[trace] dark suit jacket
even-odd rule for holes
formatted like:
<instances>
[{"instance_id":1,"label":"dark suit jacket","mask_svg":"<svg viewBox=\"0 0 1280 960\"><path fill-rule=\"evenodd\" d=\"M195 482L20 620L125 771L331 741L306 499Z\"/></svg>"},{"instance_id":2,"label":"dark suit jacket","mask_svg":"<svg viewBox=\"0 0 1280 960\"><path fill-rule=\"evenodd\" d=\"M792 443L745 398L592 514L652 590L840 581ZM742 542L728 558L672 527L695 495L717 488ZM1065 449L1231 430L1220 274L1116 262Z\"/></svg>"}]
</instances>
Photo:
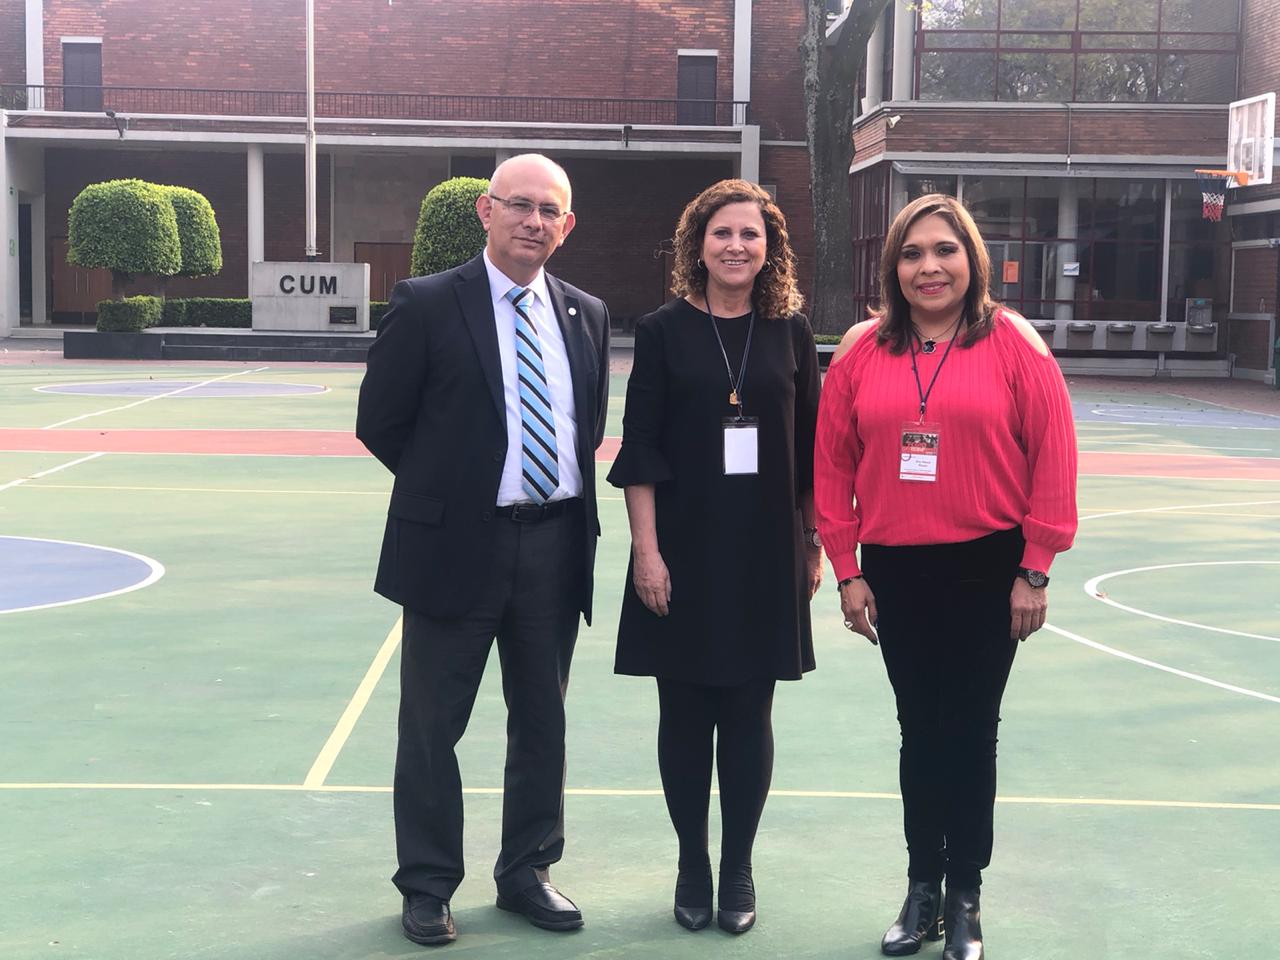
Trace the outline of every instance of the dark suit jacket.
<instances>
[{"instance_id":1,"label":"dark suit jacket","mask_svg":"<svg viewBox=\"0 0 1280 960\"><path fill-rule=\"evenodd\" d=\"M433 617L448 618L466 614L477 598L479 574L491 561L497 492L507 449L506 417L500 357L489 283L483 259L479 256L460 267L434 275L397 282L367 359L367 372L360 390L356 432L360 440L395 476L375 586L377 593ZM604 302L547 274L547 285L568 355L577 421L577 458L582 474L586 519L581 571L564 571L582 583L580 608L590 624L595 548L600 529L596 503L594 453L603 438L607 403L609 320Z\"/></svg>"}]
</instances>

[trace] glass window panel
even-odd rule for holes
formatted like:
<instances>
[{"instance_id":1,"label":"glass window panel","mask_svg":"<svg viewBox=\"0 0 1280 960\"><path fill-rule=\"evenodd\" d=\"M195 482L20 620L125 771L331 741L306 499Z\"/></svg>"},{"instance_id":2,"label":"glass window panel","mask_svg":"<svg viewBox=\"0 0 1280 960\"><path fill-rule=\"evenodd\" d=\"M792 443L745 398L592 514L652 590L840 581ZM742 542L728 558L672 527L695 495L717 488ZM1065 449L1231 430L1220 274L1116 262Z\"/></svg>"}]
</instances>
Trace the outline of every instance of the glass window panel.
<instances>
[{"instance_id":1,"label":"glass window panel","mask_svg":"<svg viewBox=\"0 0 1280 960\"><path fill-rule=\"evenodd\" d=\"M955 197L957 190L957 176L951 175L920 174L922 175L907 175L906 180L907 197L909 201L928 194L939 193Z\"/></svg>"},{"instance_id":2,"label":"glass window panel","mask_svg":"<svg viewBox=\"0 0 1280 960\"><path fill-rule=\"evenodd\" d=\"M1154 101L1156 94L1156 54L1115 53L1111 54L1080 54L1077 60L1076 100L1087 102L1135 102Z\"/></svg>"},{"instance_id":3,"label":"glass window panel","mask_svg":"<svg viewBox=\"0 0 1280 960\"><path fill-rule=\"evenodd\" d=\"M1059 49L1070 50L1072 43L1072 33L1037 33L1015 32L1001 32L1000 46L1005 49L1027 48L1044 49Z\"/></svg>"},{"instance_id":4,"label":"glass window panel","mask_svg":"<svg viewBox=\"0 0 1280 960\"><path fill-rule=\"evenodd\" d=\"M1092 33L1082 35L1081 40L1083 49L1138 49L1153 50L1157 48L1158 42L1158 34L1152 33Z\"/></svg>"},{"instance_id":5,"label":"glass window panel","mask_svg":"<svg viewBox=\"0 0 1280 960\"><path fill-rule=\"evenodd\" d=\"M1031 300L1023 300L1021 307L1021 314L1029 320L1053 320L1055 316L1056 303Z\"/></svg>"},{"instance_id":6,"label":"glass window panel","mask_svg":"<svg viewBox=\"0 0 1280 960\"><path fill-rule=\"evenodd\" d=\"M1091 307L1091 320L1150 320L1158 316L1161 255L1158 244L1099 243L1092 246L1092 272L1088 291Z\"/></svg>"},{"instance_id":7,"label":"glass window panel","mask_svg":"<svg viewBox=\"0 0 1280 960\"><path fill-rule=\"evenodd\" d=\"M1000 55L998 82L998 99L1014 101L1064 101L1072 99L1073 59L1071 54L1027 53L1009 53Z\"/></svg>"},{"instance_id":8,"label":"glass window panel","mask_svg":"<svg viewBox=\"0 0 1280 960\"><path fill-rule=\"evenodd\" d=\"M1161 58L1158 98L1161 102L1206 103L1228 103L1234 98L1236 90L1236 57L1232 54L1169 54Z\"/></svg>"},{"instance_id":9,"label":"glass window panel","mask_svg":"<svg viewBox=\"0 0 1280 960\"><path fill-rule=\"evenodd\" d=\"M964 190L964 203L974 218L984 239L1021 237L1022 229L1024 177L972 177L966 176Z\"/></svg>"},{"instance_id":10,"label":"glass window panel","mask_svg":"<svg viewBox=\"0 0 1280 960\"><path fill-rule=\"evenodd\" d=\"M1161 30L1197 31L1210 32L1214 31L1233 32L1238 28L1238 5L1234 2L1208 2L1208 0L1163 0L1161 14Z\"/></svg>"},{"instance_id":11,"label":"glass window panel","mask_svg":"<svg viewBox=\"0 0 1280 960\"><path fill-rule=\"evenodd\" d=\"M993 29L997 28L998 0L932 0L922 5L921 16L923 29Z\"/></svg>"},{"instance_id":12,"label":"glass window panel","mask_svg":"<svg viewBox=\"0 0 1280 960\"><path fill-rule=\"evenodd\" d=\"M1200 34L1166 33L1161 36L1161 45L1165 48L1170 48L1235 53L1235 35L1225 34Z\"/></svg>"},{"instance_id":13,"label":"glass window panel","mask_svg":"<svg viewBox=\"0 0 1280 960\"><path fill-rule=\"evenodd\" d=\"M1197 180L1173 180L1170 216L1170 240L1176 242L1208 240L1217 235L1215 223L1202 219L1202 196ZM1238 218L1247 222L1256 218Z\"/></svg>"},{"instance_id":14,"label":"glass window panel","mask_svg":"<svg viewBox=\"0 0 1280 960\"><path fill-rule=\"evenodd\" d=\"M1142 241L1158 241L1162 233L1163 219L1163 202L1160 182L1151 180L1097 179L1093 196L1083 195L1079 201L1079 236L1105 240L1133 242Z\"/></svg>"},{"instance_id":15,"label":"glass window panel","mask_svg":"<svg viewBox=\"0 0 1280 960\"><path fill-rule=\"evenodd\" d=\"M1022 260L1020 268L1022 289L1021 294L1024 299L1037 300L1053 295L1051 280L1046 280L1046 272L1052 269L1052 245L1041 242L1025 242L1022 247ZM1046 294L1046 282L1049 288Z\"/></svg>"},{"instance_id":16,"label":"glass window panel","mask_svg":"<svg viewBox=\"0 0 1280 960\"><path fill-rule=\"evenodd\" d=\"M1159 4L1153 0L1080 0L1079 30L1108 30L1134 32L1141 31L1155 31L1158 27L1158 14ZM1194 0L1202 3L1206 0Z\"/></svg>"},{"instance_id":17,"label":"glass window panel","mask_svg":"<svg viewBox=\"0 0 1280 960\"><path fill-rule=\"evenodd\" d=\"M948 48L995 48L997 35L993 32L962 31L923 32L925 47L929 49Z\"/></svg>"},{"instance_id":18,"label":"glass window panel","mask_svg":"<svg viewBox=\"0 0 1280 960\"><path fill-rule=\"evenodd\" d=\"M1026 190L1025 211L1025 235L1029 238L1052 238L1058 236L1058 218L1061 184L1059 180L1043 178L1028 178Z\"/></svg>"},{"instance_id":19,"label":"glass window panel","mask_svg":"<svg viewBox=\"0 0 1280 960\"><path fill-rule=\"evenodd\" d=\"M994 300L1016 306L1021 299L1021 267L1022 245L1020 241L1012 240L985 239L991 266L990 277L990 293ZM1019 281L1012 283L1004 283L1003 278L1006 262L1016 263L1019 276Z\"/></svg>"},{"instance_id":20,"label":"glass window panel","mask_svg":"<svg viewBox=\"0 0 1280 960\"><path fill-rule=\"evenodd\" d=\"M1076 21L1076 0L1003 0L1001 14L1000 27L1005 30L1074 30Z\"/></svg>"},{"instance_id":21,"label":"glass window panel","mask_svg":"<svg viewBox=\"0 0 1280 960\"><path fill-rule=\"evenodd\" d=\"M920 100L931 100L989 101L995 99L995 57L993 53L958 53L926 52L920 56Z\"/></svg>"},{"instance_id":22,"label":"glass window panel","mask_svg":"<svg viewBox=\"0 0 1280 960\"><path fill-rule=\"evenodd\" d=\"M1222 251L1221 245L1209 243L1191 244L1170 244L1169 281L1168 293L1169 301L1169 320L1185 320L1185 299L1190 298L1225 298L1226 289L1220 290L1219 273L1215 265Z\"/></svg>"}]
</instances>

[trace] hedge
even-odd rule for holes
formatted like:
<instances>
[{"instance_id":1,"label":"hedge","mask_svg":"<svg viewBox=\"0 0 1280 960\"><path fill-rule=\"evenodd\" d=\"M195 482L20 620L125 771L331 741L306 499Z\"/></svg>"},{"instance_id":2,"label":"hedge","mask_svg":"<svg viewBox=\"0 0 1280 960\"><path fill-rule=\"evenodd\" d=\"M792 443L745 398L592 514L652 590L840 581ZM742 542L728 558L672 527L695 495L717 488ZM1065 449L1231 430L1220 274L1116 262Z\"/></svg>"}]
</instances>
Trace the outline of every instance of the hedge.
<instances>
[{"instance_id":1,"label":"hedge","mask_svg":"<svg viewBox=\"0 0 1280 960\"><path fill-rule=\"evenodd\" d=\"M118 300L104 300L97 304L97 330L107 332L135 332L158 324L162 315L162 307L159 298L152 296L137 296Z\"/></svg>"},{"instance_id":2,"label":"hedge","mask_svg":"<svg viewBox=\"0 0 1280 960\"><path fill-rule=\"evenodd\" d=\"M252 328L251 300L242 298L180 298L163 301L160 325L172 327ZM389 306L386 301L370 301L370 330L375 329Z\"/></svg>"},{"instance_id":3,"label":"hedge","mask_svg":"<svg viewBox=\"0 0 1280 960\"><path fill-rule=\"evenodd\" d=\"M461 265L476 256L485 247L486 235L475 208L477 199L488 190L489 180L469 177L456 177L439 184L428 192L422 202L411 257L411 275L418 276L433 274Z\"/></svg>"},{"instance_id":4,"label":"hedge","mask_svg":"<svg viewBox=\"0 0 1280 960\"><path fill-rule=\"evenodd\" d=\"M180 244L181 264L179 275L191 277L219 274L223 264L219 230L213 208L207 199L197 191L178 186L162 186L161 190L171 203L175 213Z\"/></svg>"},{"instance_id":5,"label":"hedge","mask_svg":"<svg viewBox=\"0 0 1280 960\"><path fill-rule=\"evenodd\" d=\"M84 188L72 203L68 220L69 242L67 258L69 263L89 268L98 267L109 269L118 274L144 274L168 276L178 273L182 265L177 221L173 205L160 187L136 179L91 184Z\"/></svg>"},{"instance_id":6,"label":"hedge","mask_svg":"<svg viewBox=\"0 0 1280 960\"><path fill-rule=\"evenodd\" d=\"M369 324L370 330L376 330L387 310L389 305L388 301L371 301L370 305Z\"/></svg>"}]
</instances>

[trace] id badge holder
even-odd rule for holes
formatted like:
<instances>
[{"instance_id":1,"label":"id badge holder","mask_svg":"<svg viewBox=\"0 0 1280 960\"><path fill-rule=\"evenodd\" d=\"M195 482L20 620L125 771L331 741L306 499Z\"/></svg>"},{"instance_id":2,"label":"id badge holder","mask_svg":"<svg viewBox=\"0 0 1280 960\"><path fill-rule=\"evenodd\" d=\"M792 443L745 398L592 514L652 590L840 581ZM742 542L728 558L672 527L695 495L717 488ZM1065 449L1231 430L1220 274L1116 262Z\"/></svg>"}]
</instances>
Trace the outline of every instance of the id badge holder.
<instances>
[{"instance_id":1,"label":"id badge holder","mask_svg":"<svg viewBox=\"0 0 1280 960\"><path fill-rule=\"evenodd\" d=\"M900 435L900 464L899 479L903 481L920 482L936 482L939 458L940 438L940 425L935 423L915 422L903 423Z\"/></svg>"},{"instance_id":2,"label":"id badge holder","mask_svg":"<svg viewBox=\"0 0 1280 960\"><path fill-rule=\"evenodd\" d=\"M758 443L759 419L754 417L728 417L722 419L723 447L723 465L724 475L758 475Z\"/></svg>"}]
</instances>

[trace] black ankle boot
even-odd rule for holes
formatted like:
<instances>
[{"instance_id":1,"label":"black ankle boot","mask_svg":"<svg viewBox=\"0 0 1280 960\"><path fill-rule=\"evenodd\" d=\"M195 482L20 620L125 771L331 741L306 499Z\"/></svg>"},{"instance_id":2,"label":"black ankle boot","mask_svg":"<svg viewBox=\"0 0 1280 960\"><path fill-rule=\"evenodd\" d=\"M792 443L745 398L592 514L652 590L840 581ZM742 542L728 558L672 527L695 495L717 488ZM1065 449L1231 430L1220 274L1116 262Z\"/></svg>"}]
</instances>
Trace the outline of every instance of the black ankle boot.
<instances>
[{"instance_id":1,"label":"black ankle boot","mask_svg":"<svg viewBox=\"0 0 1280 960\"><path fill-rule=\"evenodd\" d=\"M943 937L943 902L941 882L910 881L907 895L897 919L882 938L881 951L888 956L905 956L917 953L925 940L935 941Z\"/></svg>"},{"instance_id":2,"label":"black ankle boot","mask_svg":"<svg viewBox=\"0 0 1280 960\"><path fill-rule=\"evenodd\" d=\"M948 883L946 891L944 911L945 941L943 960L983 960L984 956L980 919L979 888L954 888Z\"/></svg>"},{"instance_id":3,"label":"black ankle boot","mask_svg":"<svg viewBox=\"0 0 1280 960\"><path fill-rule=\"evenodd\" d=\"M680 869L677 879L674 902L674 915L677 922L682 926L692 931L701 930L709 924L712 914L713 894L711 870L709 863L699 867L687 869Z\"/></svg>"},{"instance_id":4,"label":"black ankle boot","mask_svg":"<svg viewBox=\"0 0 1280 960\"><path fill-rule=\"evenodd\" d=\"M734 934L744 933L751 929L756 920L755 897L751 865L730 869L721 868L719 886L717 922L721 929Z\"/></svg>"}]
</instances>

